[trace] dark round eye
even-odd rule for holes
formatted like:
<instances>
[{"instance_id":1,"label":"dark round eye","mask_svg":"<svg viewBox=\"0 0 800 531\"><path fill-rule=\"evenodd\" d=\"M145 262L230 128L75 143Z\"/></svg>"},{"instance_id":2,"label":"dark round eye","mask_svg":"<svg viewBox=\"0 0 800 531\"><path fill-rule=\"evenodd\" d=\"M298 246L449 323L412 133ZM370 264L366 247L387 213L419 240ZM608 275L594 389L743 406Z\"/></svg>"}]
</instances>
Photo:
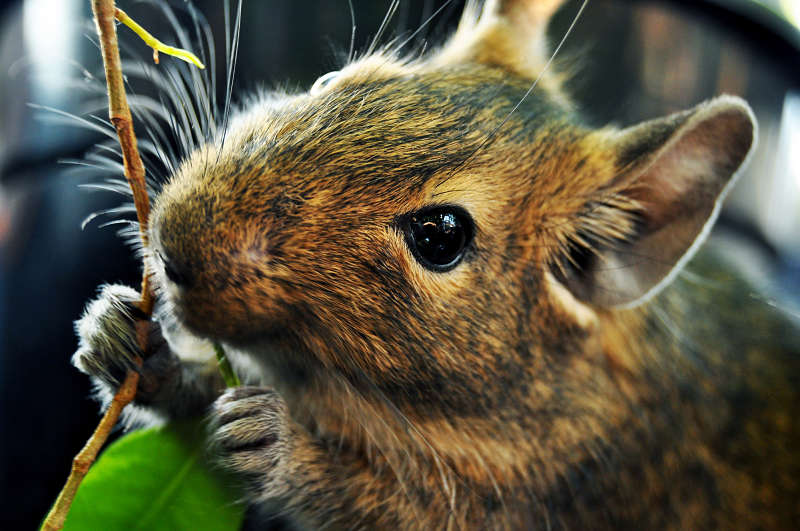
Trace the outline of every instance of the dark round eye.
<instances>
[{"instance_id":1,"label":"dark round eye","mask_svg":"<svg viewBox=\"0 0 800 531\"><path fill-rule=\"evenodd\" d=\"M467 212L460 208L451 206L443 206L427 209L407 215L402 223L406 241L414 256L421 265L433 271L444 272L453 269L462 259L466 249L472 238L473 230L473 222Z\"/></svg>"}]
</instances>

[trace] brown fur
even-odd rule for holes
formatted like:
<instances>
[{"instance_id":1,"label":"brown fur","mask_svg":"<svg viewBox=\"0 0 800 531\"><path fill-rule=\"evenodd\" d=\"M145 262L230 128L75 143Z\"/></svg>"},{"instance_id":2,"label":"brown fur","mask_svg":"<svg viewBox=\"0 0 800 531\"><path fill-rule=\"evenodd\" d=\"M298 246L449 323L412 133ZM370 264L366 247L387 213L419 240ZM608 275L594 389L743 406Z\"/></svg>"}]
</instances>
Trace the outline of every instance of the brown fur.
<instances>
[{"instance_id":1,"label":"brown fur","mask_svg":"<svg viewBox=\"0 0 800 531\"><path fill-rule=\"evenodd\" d=\"M635 130L587 129L558 88L558 74L547 74L538 88L511 114L547 60L543 27L553 8L520 1L490 3L481 17L469 12L454 39L439 52L409 63L382 54L355 61L319 93L266 97L242 111L232 122L224 143L207 145L189 158L157 198L152 221L150 258L165 298L180 323L195 334L226 343L240 369L245 359L256 362L247 377L278 392L248 388L228 391L214 408L224 463L251 479L253 501L278 500L282 511L308 526L417 529L550 528L791 528L798 520L798 429L796 423L798 329L745 299L739 278L697 285L679 279L655 294L701 230L754 139L748 111L738 100L720 100ZM477 227L474 242L460 265L447 273L429 272L414 259L397 224L399 217L432 204L456 204L470 213ZM646 252L656 263L663 248L670 267L627 265L637 272L635 309L613 308L623 300L601 293L615 282L600 265L605 257ZM162 257L181 272L189 287L177 288L166 279ZM699 161L685 182L678 178L691 149ZM719 268L701 261L694 266L710 276ZM686 189L702 199L686 201Z\"/></svg>"}]
</instances>

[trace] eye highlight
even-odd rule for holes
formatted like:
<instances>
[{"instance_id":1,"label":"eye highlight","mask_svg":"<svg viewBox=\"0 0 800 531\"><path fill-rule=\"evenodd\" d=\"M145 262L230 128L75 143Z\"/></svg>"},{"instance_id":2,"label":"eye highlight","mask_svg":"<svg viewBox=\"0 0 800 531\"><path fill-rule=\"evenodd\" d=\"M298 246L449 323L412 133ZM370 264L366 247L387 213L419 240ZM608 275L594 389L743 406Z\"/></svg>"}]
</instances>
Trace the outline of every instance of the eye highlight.
<instances>
[{"instance_id":1,"label":"eye highlight","mask_svg":"<svg viewBox=\"0 0 800 531\"><path fill-rule=\"evenodd\" d=\"M310 90L310 94L315 95L320 92L334 80L339 76L340 72L338 71L333 71L325 74L318 78L312 86Z\"/></svg>"},{"instance_id":2,"label":"eye highlight","mask_svg":"<svg viewBox=\"0 0 800 531\"><path fill-rule=\"evenodd\" d=\"M406 242L416 260L427 269L437 272L444 272L452 270L460 263L473 237L474 231L474 221L464 209L454 206L436 206L405 215L401 218L400 227L404 234Z\"/></svg>"}]
</instances>

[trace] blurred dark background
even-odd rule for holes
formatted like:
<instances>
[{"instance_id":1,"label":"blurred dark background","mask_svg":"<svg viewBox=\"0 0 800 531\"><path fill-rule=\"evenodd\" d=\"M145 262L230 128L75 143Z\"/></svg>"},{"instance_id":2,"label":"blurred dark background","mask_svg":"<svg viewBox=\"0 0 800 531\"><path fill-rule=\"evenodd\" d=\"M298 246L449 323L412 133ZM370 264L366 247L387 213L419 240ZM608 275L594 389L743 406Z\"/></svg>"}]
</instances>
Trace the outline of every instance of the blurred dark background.
<instances>
[{"instance_id":1,"label":"blurred dark background","mask_svg":"<svg viewBox=\"0 0 800 531\"><path fill-rule=\"evenodd\" d=\"M81 231L81 223L90 213L119 205L125 199L110 193L87 192L78 185L104 178L96 172L69 170L57 160L78 159L100 138L95 132L52 122L53 114L27 106L30 102L80 114L99 99L92 78L103 79L87 0L29 0L0 2L0 480L0 528L29 530L38 524L66 478L73 457L97 422L98 406L90 400L88 380L68 363L76 344L71 324L101 283L140 284L140 266L112 227L101 228L94 222ZM722 92L742 95L751 103L760 122L760 143L751 165L729 200L717 236L736 241L741 260L761 282L766 293L790 311L799 312L800 256L800 40L796 27L800 10L796 1L652 1L592 0L561 55L578 69L570 88L590 122L626 124L685 108ZM257 87L308 88L317 76L338 68L350 45L352 22L347 0L246 0L233 101ZM443 4L432 0L403 0L385 39L410 34ZM379 27L389 1L355 0L355 50L364 50ZM148 3L120 0L119 5L154 34L170 43L173 32L158 8ZM463 2L453 1L412 41L416 45L438 42L455 24ZM223 3L219 0L194 1L214 31L219 58L225 56ZM555 18L550 34L559 39L579 6L573 0ZM148 59L149 51L127 28L118 29L125 47ZM217 66L218 91L223 99L225 71ZM186 13L184 0L172 0L178 13Z\"/></svg>"}]
</instances>

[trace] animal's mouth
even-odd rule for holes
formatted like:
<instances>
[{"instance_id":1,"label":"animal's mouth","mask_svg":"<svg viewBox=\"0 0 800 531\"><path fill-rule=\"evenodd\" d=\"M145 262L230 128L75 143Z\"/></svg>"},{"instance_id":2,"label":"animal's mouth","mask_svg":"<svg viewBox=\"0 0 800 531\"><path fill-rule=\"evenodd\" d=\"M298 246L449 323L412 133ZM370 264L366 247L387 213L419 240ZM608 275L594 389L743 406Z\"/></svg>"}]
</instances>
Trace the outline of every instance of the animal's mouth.
<instances>
[{"instance_id":1,"label":"animal's mouth","mask_svg":"<svg viewBox=\"0 0 800 531\"><path fill-rule=\"evenodd\" d=\"M214 342L226 343L239 348L249 348L255 345L270 345L285 342L291 331L285 324L280 324L275 320L263 315L253 315L245 301L231 300L223 296L217 297L210 293L187 290L174 285L164 271L155 273L158 299L163 312L169 316L170 321L180 328L184 328L194 336Z\"/></svg>"}]
</instances>

